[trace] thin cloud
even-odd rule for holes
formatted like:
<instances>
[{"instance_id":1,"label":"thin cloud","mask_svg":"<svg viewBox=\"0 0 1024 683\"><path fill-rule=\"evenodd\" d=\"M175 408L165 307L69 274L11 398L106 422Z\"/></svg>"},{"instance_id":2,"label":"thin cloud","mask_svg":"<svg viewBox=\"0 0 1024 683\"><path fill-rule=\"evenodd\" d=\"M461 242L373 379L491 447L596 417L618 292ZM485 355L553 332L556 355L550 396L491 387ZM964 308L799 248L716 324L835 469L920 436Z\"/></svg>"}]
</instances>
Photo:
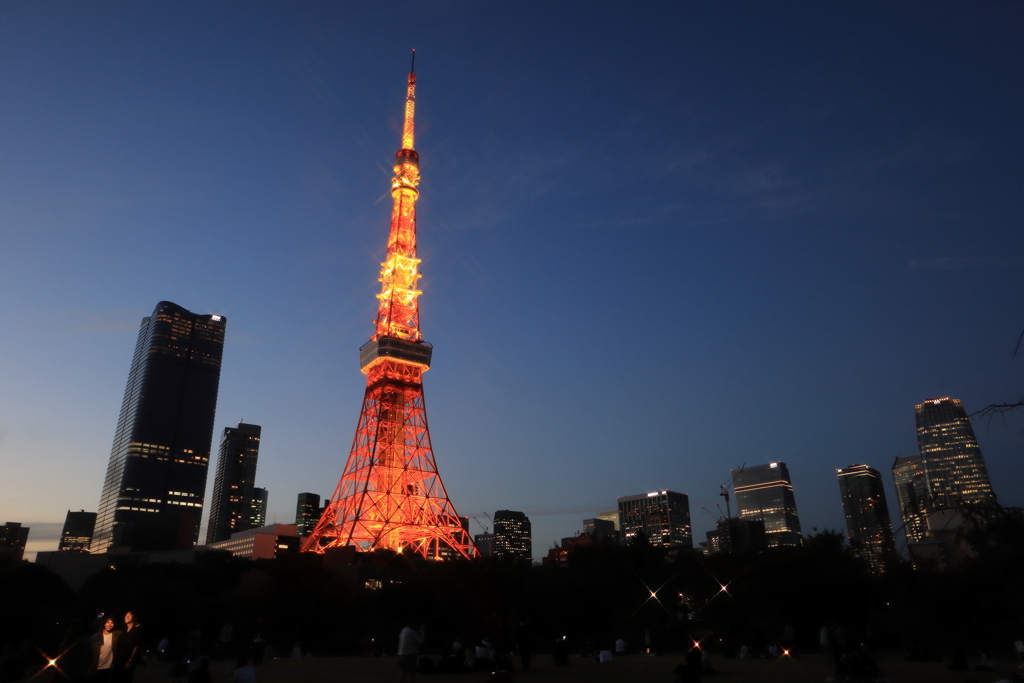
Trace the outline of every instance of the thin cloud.
<instances>
[{"instance_id":1,"label":"thin cloud","mask_svg":"<svg viewBox=\"0 0 1024 683\"><path fill-rule=\"evenodd\" d=\"M941 271L962 270L980 268L1016 267L1021 265L1021 260L993 257L946 257L944 258L913 260L908 263L908 271Z\"/></svg>"},{"instance_id":2,"label":"thin cloud","mask_svg":"<svg viewBox=\"0 0 1024 683\"><path fill-rule=\"evenodd\" d=\"M139 322L130 322L120 321L118 322L102 322L94 323L78 327L73 330L76 332L89 332L112 331L124 331L137 330L139 326Z\"/></svg>"}]
</instances>

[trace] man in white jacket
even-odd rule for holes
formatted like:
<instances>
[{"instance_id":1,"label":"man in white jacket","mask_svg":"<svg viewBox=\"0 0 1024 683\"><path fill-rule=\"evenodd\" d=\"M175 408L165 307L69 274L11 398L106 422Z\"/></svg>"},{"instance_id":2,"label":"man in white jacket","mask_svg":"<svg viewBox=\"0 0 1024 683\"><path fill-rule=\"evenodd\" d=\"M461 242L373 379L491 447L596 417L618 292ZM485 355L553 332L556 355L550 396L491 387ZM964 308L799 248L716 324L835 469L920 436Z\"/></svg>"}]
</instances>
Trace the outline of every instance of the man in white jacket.
<instances>
[{"instance_id":1,"label":"man in white jacket","mask_svg":"<svg viewBox=\"0 0 1024 683\"><path fill-rule=\"evenodd\" d=\"M410 619L400 633L398 649L399 666L401 674L400 683L414 683L420 644L424 643L425 633L422 625L417 626L416 622Z\"/></svg>"}]
</instances>

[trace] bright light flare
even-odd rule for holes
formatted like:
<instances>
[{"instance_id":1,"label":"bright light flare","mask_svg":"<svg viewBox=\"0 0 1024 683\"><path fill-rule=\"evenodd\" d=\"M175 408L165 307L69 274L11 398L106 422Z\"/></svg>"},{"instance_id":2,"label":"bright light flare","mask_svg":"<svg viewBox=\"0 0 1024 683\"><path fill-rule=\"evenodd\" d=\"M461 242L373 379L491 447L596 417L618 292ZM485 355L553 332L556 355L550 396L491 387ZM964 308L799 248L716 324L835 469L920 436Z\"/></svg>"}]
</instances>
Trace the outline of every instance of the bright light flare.
<instances>
[{"instance_id":1,"label":"bright light flare","mask_svg":"<svg viewBox=\"0 0 1024 683\"><path fill-rule=\"evenodd\" d=\"M52 659L48 660L48 667L56 667L57 663L57 659Z\"/></svg>"},{"instance_id":2,"label":"bright light flare","mask_svg":"<svg viewBox=\"0 0 1024 683\"><path fill-rule=\"evenodd\" d=\"M782 654L783 652L783 656L790 656L790 651L785 649L783 649Z\"/></svg>"}]
</instances>

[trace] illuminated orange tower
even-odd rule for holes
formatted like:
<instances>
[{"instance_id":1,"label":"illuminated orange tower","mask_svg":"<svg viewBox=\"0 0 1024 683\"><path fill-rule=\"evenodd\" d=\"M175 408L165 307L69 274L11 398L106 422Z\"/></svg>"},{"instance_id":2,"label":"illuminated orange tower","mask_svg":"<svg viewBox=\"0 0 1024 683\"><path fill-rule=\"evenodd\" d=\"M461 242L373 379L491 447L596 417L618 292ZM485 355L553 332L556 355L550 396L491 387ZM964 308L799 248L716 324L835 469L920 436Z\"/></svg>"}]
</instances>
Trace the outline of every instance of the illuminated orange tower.
<instances>
[{"instance_id":1,"label":"illuminated orange tower","mask_svg":"<svg viewBox=\"0 0 1024 683\"><path fill-rule=\"evenodd\" d=\"M414 148L415 73L413 68L409 75L401 150L397 151L392 184L393 208L386 258L380 272L381 291L374 335L360 350L361 371L367 375L366 392L351 451L335 493L302 550L322 553L326 548L352 545L363 551L385 548L400 552L407 549L430 559L474 555L475 549L447 495L437 470L428 430L421 375L429 368L433 348L420 337L418 304L418 268L415 207L419 180L418 155Z\"/></svg>"}]
</instances>

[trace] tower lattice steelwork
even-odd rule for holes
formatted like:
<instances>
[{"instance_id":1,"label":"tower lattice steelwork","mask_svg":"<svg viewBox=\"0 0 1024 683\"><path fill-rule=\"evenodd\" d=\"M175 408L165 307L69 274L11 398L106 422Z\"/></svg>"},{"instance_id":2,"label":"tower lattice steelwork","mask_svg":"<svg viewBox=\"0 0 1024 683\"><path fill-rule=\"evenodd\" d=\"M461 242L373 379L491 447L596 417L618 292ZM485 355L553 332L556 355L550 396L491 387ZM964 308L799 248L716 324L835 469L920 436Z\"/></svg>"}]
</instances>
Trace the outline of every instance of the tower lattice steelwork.
<instances>
[{"instance_id":1,"label":"tower lattice steelwork","mask_svg":"<svg viewBox=\"0 0 1024 683\"><path fill-rule=\"evenodd\" d=\"M433 348L420 337L418 303L418 268L415 207L419 180L418 155L414 148L415 70L409 73L402 146L396 155L392 185L393 207L386 257L378 277L382 285L374 335L360 350L361 371L367 375L367 386L352 448L338 487L302 550L322 553L326 548L351 545L365 551L385 548L400 552L408 549L429 559L475 555L474 546L446 493L436 467L427 424L421 375L429 368Z\"/></svg>"}]
</instances>

